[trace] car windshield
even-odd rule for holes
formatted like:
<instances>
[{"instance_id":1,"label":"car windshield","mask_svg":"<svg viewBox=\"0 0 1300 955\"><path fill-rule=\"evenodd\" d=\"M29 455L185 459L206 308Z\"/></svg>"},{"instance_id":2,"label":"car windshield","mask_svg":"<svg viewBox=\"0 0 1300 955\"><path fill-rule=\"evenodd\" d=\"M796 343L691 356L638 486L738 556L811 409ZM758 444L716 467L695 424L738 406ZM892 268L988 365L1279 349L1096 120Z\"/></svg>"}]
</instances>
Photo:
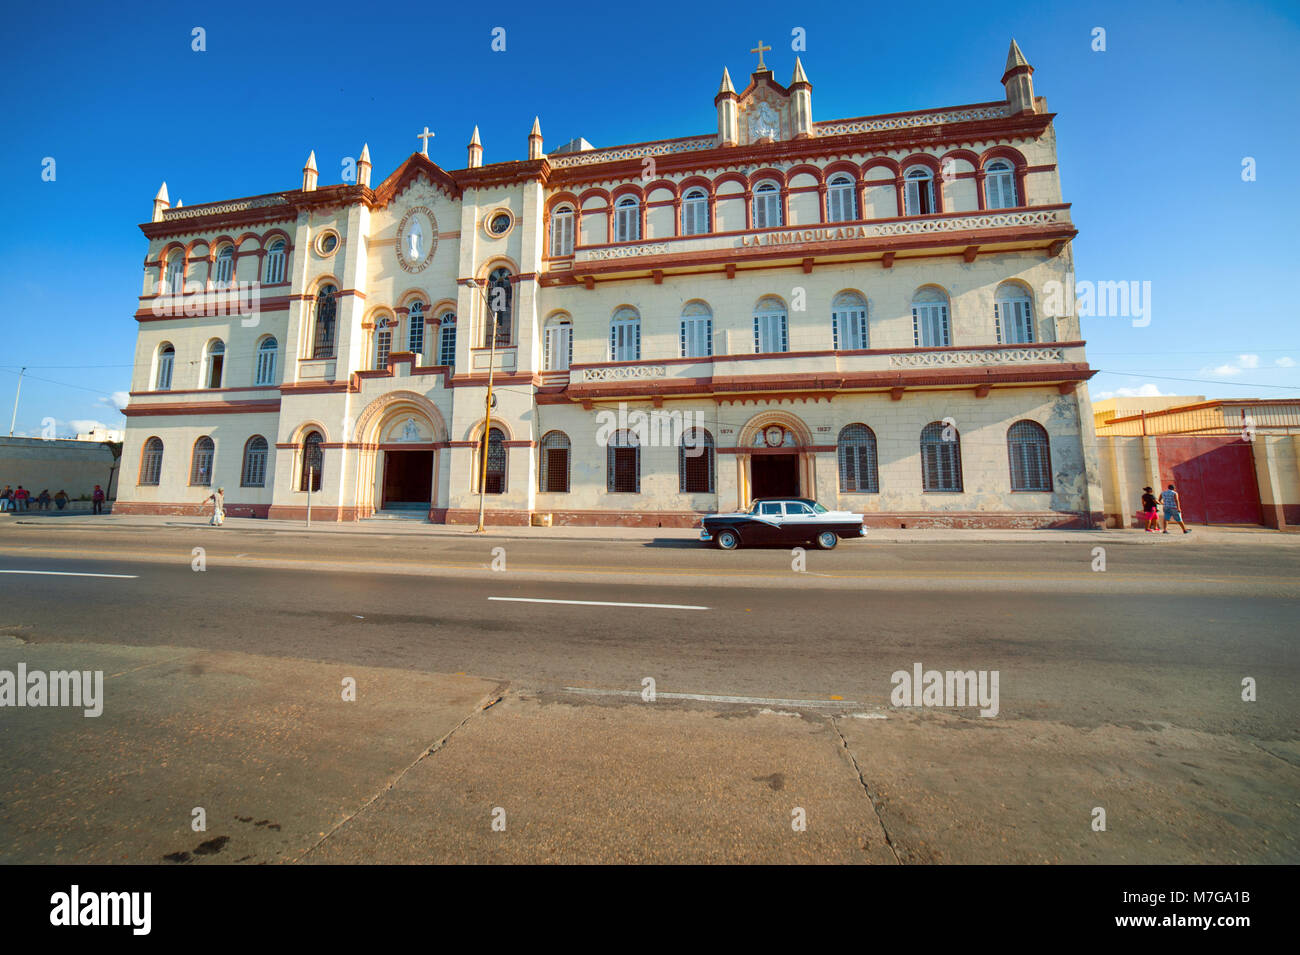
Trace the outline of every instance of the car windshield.
<instances>
[{"instance_id":1,"label":"car windshield","mask_svg":"<svg viewBox=\"0 0 1300 955\"><path fill-rule=\"evenodd\" d=\"M824 513L828 513L828 509L819 503L814 502L812 506L815 513L821 514Z\"/></svg>"}]
</instances>

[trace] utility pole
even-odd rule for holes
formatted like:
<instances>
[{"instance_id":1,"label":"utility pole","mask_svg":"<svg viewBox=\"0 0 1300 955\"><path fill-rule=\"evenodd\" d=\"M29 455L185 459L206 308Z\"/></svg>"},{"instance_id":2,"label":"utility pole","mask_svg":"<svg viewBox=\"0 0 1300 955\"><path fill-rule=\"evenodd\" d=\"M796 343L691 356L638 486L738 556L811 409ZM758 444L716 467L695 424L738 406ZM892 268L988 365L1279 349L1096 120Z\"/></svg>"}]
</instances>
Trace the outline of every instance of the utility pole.
<instances>
[{"instance_id":1,"label":"utility pole","mask_svg":"<svg viewBox=\"0 0 1300 955\"><path fill-rule=\"evenodd\" d=\"M12 437L14 432L16 421L16 417L21 389L22 378L27 367L23 366L19 375L10 427L9 436Z\"/></svg>"},{"instance_id":2,"label":"utility pole","mask_svg":"<svg viewBox=\"0 0 1300 955\"><path fill-rule=\"evenodd\" d=\"M485 404L485 421L482 439L478 522L474 533L484 533L485 490L492 407L495 358L495 346L498 320L496 311L491 307L487 286L481 289L488 312L491 317L490 334L490 350L489 371Z\"/></svg>"}]
</instances>

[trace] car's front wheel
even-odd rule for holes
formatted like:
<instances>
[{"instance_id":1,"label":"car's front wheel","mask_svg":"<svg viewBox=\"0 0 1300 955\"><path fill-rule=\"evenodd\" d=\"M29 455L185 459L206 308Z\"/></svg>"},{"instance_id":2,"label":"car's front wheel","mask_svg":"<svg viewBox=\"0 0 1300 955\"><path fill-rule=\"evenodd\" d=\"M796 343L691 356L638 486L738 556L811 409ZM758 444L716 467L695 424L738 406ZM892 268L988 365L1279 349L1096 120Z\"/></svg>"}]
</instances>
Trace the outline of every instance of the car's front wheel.
<instances>
[{"instance_id":1,"label":"car's front wheel","mask_svg":"<svg viewBox=\"0 0 1300 955\"><path fill-rule=\"evenodd\" d=\"M833 531L823 531L817 537L817 543L820 549L825 550L831 550L835 548L838 542L838 535Z\"/></svg>"},{"instance_id":2,"label":"car's front wheel","mask_svg":"<svg viewBox=\"0 0 1300 955\"><path fill-rule=\"evenodd\" d=\"M716 536L717 545L720 549L727 550L732 550L737 549L740 545L740 539L738 534L732 530L720 530Z\"/></svg>"}]
</instances>

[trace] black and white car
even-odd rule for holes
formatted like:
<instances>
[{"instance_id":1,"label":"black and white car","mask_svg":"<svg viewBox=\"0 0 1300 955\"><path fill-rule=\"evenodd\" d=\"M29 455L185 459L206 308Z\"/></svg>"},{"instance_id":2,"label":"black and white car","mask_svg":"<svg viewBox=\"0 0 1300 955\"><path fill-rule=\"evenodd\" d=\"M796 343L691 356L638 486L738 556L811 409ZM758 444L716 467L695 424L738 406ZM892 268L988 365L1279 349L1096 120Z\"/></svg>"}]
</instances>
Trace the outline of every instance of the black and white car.
<instances>
[{"instance_id":1,"label":"black and white car","mask_svg":"<svg viewBox=\"0 0 1300 955\"><path fill-rule=\"evenodd\" d=\"M769 545L784 546L812 543L825 550L833 549L841 538L864 537L867 532L862 515L845 511L831 511L811 499L801 498L762 498L754 501L748 511L713 514L702 519L701 542L713 542L722 550L733 550L741 546Z\"/></svg>"}]
</instances>

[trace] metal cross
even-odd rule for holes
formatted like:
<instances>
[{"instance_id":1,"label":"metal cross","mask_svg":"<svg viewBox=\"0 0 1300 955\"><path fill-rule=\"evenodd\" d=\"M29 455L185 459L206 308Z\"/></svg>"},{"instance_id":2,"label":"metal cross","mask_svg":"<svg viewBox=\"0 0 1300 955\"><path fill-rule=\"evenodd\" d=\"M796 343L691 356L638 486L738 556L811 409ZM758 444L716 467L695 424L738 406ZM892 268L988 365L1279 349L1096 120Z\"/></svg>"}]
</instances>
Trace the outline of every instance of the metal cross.
<instances>
[{"instance_id":1,"label":"metal cross","mask_svg":"<svg viewBox=\"0 0 1300 955\"><path fill-rule=\"evenodd\" d=\"M763 53L772 49L770 46L764 46L762 41L760 40L755 48L750 50L751 53L757 53L759 56L758 70L762 70L766 69L763 57Z\"/></svg>"},{"instance_id":2,"label":"metal cross","mask_svg":"<svg viewBox=\"0 0 1300 955\"><path fill-rule=\"evenodd\" d=\"M426 125L422 134L417 134L417 138L423 139L422 149L422 153L427 159L428 155L428 140L435 136Z\"/></svg>"}]
</instances>

